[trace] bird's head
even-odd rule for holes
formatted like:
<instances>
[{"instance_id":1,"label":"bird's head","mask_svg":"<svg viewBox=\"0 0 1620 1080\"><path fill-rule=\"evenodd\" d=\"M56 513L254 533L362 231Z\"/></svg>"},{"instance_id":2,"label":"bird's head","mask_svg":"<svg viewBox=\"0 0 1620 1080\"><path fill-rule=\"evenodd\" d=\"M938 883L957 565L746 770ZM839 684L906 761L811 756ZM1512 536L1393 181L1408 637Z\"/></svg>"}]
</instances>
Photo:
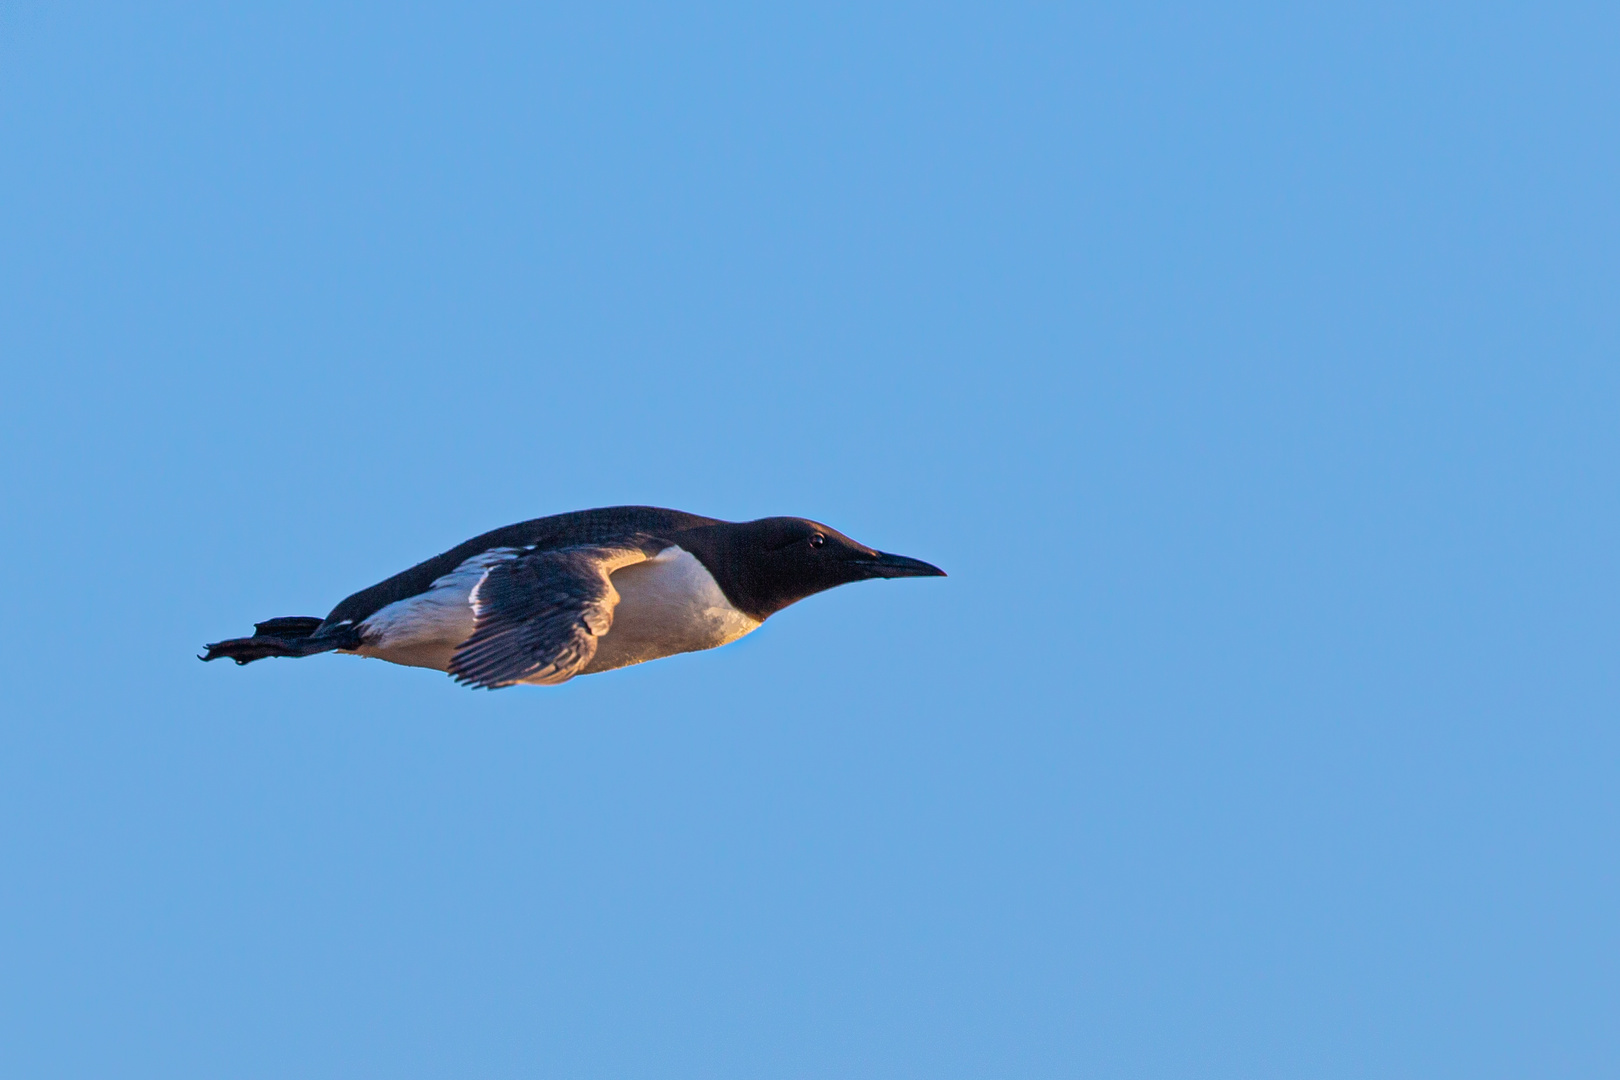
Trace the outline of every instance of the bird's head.
<instances>
[{"instance_id":1,"label":"bird's head","mask_svg":"<svg viewBox=\"0 0 1620 1080\"><path fill-rule=\"evenodd\" d=\"M802 518L776 517L700 531L711 535L705 560L735 604L760 620L805 597L844 584L874 578L945 576L944 571L924 561L872 549L821 523Z\"/></svg>"}]
</instances>

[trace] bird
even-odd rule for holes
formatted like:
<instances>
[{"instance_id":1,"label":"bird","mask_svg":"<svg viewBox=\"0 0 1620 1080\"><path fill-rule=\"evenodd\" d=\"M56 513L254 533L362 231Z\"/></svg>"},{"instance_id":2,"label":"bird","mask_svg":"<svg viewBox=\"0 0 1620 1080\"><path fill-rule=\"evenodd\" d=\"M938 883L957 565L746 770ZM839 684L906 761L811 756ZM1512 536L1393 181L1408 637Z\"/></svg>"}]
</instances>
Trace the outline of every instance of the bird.
<instances>
[{"instance_id":1,"label":"bird","mask_svg":"<svg viewBox=\"0 0 1620 1080\"><path fill-rule=\"evenodd\" d=\"M239 666L270 657L304 657L333 651L447 672L460 685L491 690L517 685L559 685L579 675L599 673L677 654L720 647L753 632L772 614L825 589L867 579L946 576L941 569L921 560L877 551L819 522L790 516L736 523L657 507L619 506L546 516L486 532L344 599L324 619L311 616L279 617L256 623L254 635L207 644L199 660L233 659Z\"/></svg>"}]
</instances>

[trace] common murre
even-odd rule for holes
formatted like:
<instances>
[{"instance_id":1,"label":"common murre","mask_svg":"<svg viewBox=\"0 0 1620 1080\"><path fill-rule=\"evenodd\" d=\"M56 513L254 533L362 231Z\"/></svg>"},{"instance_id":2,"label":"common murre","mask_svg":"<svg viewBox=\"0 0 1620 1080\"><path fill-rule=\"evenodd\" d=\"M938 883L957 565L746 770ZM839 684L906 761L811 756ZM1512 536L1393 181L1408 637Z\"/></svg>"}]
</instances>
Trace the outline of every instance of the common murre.
<instances>
[{"instance_id":1,"label":"common murre","mask_svg":"<svg viewBox=\"0 0 1620 1080\"><path fill-rule=\"evenodd\" d=\"M828 588L870 578L944 576L944 572L921 560L876 551L814 521L786 516L735 524L673 510L645 507L612 507L539 518L486 533L341 601L326 618L286 617L256 623L254 636L209 644L202 660L230 657L240 665L271 656L303 657L333 650L446 671L462 684L492 689L518 684L556 685L569 679L679 653L719 647L748 634L781 608Z\"/></svg>"}]
</instances>

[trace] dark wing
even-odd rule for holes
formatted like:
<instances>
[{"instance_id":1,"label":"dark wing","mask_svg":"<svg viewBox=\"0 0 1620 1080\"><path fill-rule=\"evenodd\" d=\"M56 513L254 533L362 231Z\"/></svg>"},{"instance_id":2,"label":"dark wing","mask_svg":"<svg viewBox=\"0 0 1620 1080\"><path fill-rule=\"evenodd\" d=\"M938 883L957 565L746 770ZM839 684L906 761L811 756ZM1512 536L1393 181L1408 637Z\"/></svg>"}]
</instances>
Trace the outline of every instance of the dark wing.
<instances>
[{"instance_id":1,"label":"dark wing","mask_svg":"<svg viewBox=\"0 0 1620 1080\"><path fill-rule=\"evenodd\" d=\"M650 557L640 547L578 546L523 555L490 567L470 595L476 621L474 633L458 647L447 670L461 684L493 689L522 682L552 685L567 681L586 667L594 656L598 641L611 627L613 610L619 598L610 581L612 571Z\"/></svg>"},{"instance_id":2,"label":"dark wing","mask_svg":"<svg viewBox=\"0 0 1620 1080\"><path fill-rule=\"evenodd\" d=\"M387 605L426 592L435 580L451 573L469 559L494 549L554 550L572 546L589 545L621 546L621 540L651 536L667 537L694 528L719 524L718 520L654 507L627 506L587 510L535 519L487 532L342 600L323 621L328 628L358 624Z\"/></svg>"}]
</instances>

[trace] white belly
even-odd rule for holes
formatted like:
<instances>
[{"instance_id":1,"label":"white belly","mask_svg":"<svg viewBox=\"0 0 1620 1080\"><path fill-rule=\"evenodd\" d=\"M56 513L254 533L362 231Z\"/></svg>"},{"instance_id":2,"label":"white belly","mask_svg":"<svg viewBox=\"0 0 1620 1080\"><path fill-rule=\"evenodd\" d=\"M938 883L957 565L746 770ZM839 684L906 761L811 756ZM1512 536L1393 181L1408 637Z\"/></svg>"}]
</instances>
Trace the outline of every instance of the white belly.
<instances>
[{"instance_id":1,"label":"white belly","mask_svg":"<svg viewBox=\"0 0 1620 1080\"><path fill-rule=\"evenodd\" d=\"M595 657L582 673L605 671L678 653L710 649L735 641L758 627L760 623L733 607L702 563L682 548L671 546L649 561L624 567L610 577L620 597L609 633L600 640Z\"/></svg>"},{"instance_id":2,"label":"white belly","mask_svg":"<svg viewBox=\"0 0 1620 1080\"><path fill-rule=\"evenodd\" d=\"M365 643L355 651L360 655L383 659L398 664L447 671L455 650L472 634L476 623L469 596L488 567L520 553L515 549L495 549L469 559L450 573L434 581L427 592L387 605L358 625Z\"/></svg>"},{"instance_id":3,"label":"white belly","mask_svg":"<svg viewBox=\"0 0 1620 1080\"><path fill-rule=\"evenodd\" d=\"M733 607L701 562L682 548L671 546L652 559L621 568L609 578L620 597L609 633L599 640L597 654L581 674L605 671L678 653L708 649L735 641L761 624ZM457 648L473 633L475 622L469 596L488 566L519 553L511 550L498 550L476 556L434 582L428 592L385 606L360 625L366 643L355 652L404 665L447 670Z\"/></svg>"}]
</instances>

